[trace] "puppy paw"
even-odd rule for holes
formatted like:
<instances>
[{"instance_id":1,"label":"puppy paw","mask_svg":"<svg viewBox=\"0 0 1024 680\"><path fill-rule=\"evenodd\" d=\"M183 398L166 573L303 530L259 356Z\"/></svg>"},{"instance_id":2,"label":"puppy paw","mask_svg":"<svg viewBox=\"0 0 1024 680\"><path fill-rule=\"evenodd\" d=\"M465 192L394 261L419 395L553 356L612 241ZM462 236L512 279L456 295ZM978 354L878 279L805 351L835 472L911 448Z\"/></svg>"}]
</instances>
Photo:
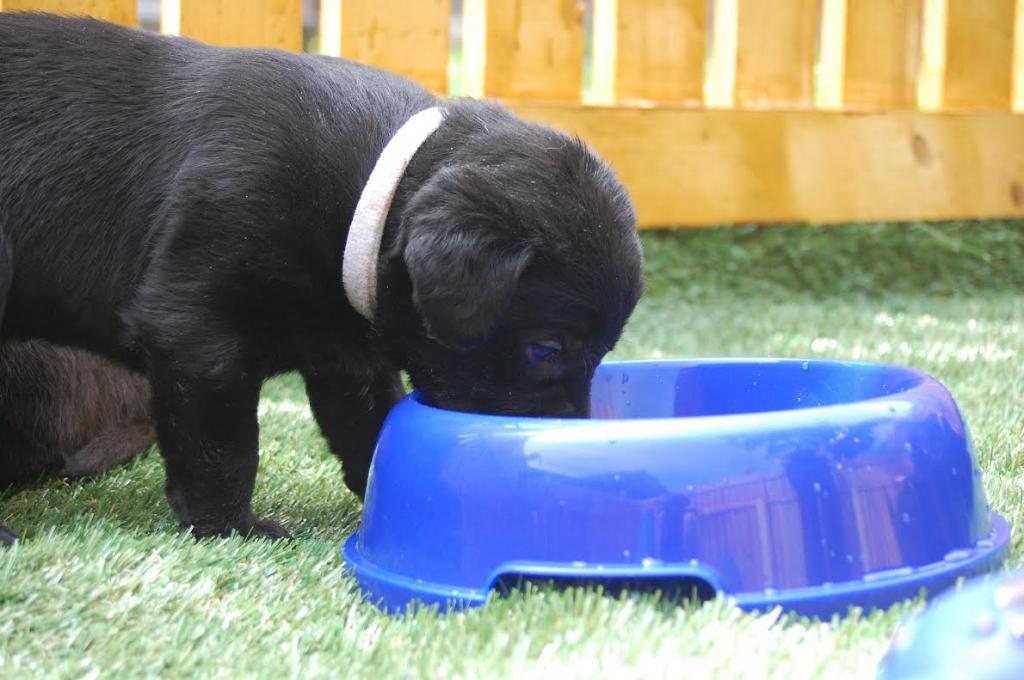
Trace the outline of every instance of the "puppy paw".
<instances>
[{"instance_id":1,"label":"puppy paw","mask_svg":"<svg viewBox=\"0 0 1024 680\"><path fill-rule=\"evenodd\" d=\"M240 535L247 539L258 538L274 540L281 539L292 539L291 534L279 523L250 514L245 517L227 522L207 522L191 524L190 528L192 533L197 539L210 538L225 538L235 535Z\"/></svg>"},{"instance_id":2,"label":"puppy paw","mask_svg":"<svg viewBox=\"0 0 1024 680\"><path fill-rule=\"evenodd\" d=\"M4 526L0 525L0 545L9 546L13 545L18 538L17 535Z\"/></svg>"}]
</instances>

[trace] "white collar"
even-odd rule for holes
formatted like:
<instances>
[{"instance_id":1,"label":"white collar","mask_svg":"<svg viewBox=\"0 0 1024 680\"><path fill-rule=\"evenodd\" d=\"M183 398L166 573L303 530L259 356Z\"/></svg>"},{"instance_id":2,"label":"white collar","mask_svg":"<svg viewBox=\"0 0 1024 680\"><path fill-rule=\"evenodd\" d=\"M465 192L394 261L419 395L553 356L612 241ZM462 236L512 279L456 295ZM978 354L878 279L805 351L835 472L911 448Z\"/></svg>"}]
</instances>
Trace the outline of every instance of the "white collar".
<instances>
[{"instance_id":1,"label":"white collar","mask_svg":"<svg viewBox=\"0 0 1024 680\"><path fill-rule=\"evenodd\" d=\"M360 195L349 229L343 254L342 279L345 292L350 303L361 315L372 322L376 311L377 293L377 274L380 245L386 220L397 186L413 156L422 144L441 124L444 116L439 108L432 107L417 113L409 118L387 143L380 155Z\"/></svg>"}]
</instances>

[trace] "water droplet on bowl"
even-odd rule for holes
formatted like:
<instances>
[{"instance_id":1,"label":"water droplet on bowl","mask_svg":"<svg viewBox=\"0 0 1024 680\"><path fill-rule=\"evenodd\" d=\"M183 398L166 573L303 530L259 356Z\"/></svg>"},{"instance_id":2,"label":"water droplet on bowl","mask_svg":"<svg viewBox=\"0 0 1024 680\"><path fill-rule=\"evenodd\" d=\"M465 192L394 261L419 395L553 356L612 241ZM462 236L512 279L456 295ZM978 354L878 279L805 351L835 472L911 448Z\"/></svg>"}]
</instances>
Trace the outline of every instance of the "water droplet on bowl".
<instances>
[{"instance_id":1,"label":"water droplet on bowl","mask_svg":"<svg viewBox=\"0 0 1024 680\"><path fill-rule=\"evenodd\" d=\"M821 484L817 482L813 482L813 489L815 493L820 494L822 490Z\"/></svg>"},{"instance_id":2,"label":"water droplet on bowl","mask_svg":"<svg viewBox=\"0 0 1024 680\"><path fill-rule=\"evenodd\" d=\"M809 363L808 361L804 361L801 365L801 369L805 371L809 370Z\"/></svg>"},{"instance_id":3,"label":"water droplet on bowl","mask_svg":"<svg viewBox=\"0 0 1024 680\"><path fill-rule=\"evenodd\" d=\"M904 445L904 450L909 453L912 452L913 448L910 442L906 442Z\"/></svg>"},{"instance_id":4,"label":"water droplet on bowl","mask_svg":"<svg viewBox=\"0 0 1024 680\"><path fill-rule=\"evenodd\" d=\"M623 557L628 559L632 553L628 549L623 551Z\"/></svg>"},{"instance_id":5,"label":"water droplet on bowl","mask_svg":"<svg viewBox=\"0 0 1024 680\"><path fill-rule=\"evenodd\" d=\"M965 549L957 549L946 553L942 559L946 562L958 562L963 561L971 557L973 553L971 550Z\"/></svg>"},{"instance_id":6,"label":"water droplet on bowl","mask_svg":"<svg viewBox=\"0 0 1024 680\"><path fill-rule=\"evenodd\" d=\"M646 557L641 560L641 566L645 568L651 568L657 566L661 564L661 560L649 557Z\"/></svg>"},{"instance_id":7,"label":"water droplet on bowl","mask_svg":"<svg viewBox=\"0 0 1024 680\"><path fill-rule=\"evenodd\" d=\"M901 517L902 521L904 524L908 524L911 522L911 518L909 514L909 513L904 512Z\"/></svg>"}]
</instances>

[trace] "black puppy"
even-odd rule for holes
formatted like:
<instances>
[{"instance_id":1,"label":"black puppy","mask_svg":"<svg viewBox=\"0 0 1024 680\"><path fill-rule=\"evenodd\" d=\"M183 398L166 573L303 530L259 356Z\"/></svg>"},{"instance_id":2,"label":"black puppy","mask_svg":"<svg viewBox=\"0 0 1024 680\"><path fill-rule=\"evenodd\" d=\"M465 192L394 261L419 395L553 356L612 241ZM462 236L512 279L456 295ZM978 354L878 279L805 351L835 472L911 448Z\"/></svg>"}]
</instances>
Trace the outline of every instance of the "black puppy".
<instances>
[{"instance_id":1,"label":"black puppy","mask_svg":"<svg viewBox=\"0 0 1024 680\"><path fill-rule=\"evenodd\" d=\"M158 441L166 466L168 500L181 522L198 535L287 535L281 526L253 515L250 504L258 464L257 405L261 384L270 375L296 369L303 375L313 412L353 491L363 494L374 441L383 417L402 393L401 369L440 406L500 413L585 416L593 368L616 341L641 292L641 253L631 201L610 170L577 139L522 121L494 104L465 100L441 102L405 78L341 60L263 50L220 49L95 22L34 14L0 13L0 231L13 267L2 333L13 338L39 337L92 350L145 373L150 381ZM415 144L397 143L399 163L381 152L415 114L439 106L436 130L414 130ZM383 228L378 248L373 233L352 230L360 256L346 239L361 200ZM371 191L365 188L374 169L390 165L400 173ZM350 286L346 245L363 288Z\"/></svg>"}]
</instances>

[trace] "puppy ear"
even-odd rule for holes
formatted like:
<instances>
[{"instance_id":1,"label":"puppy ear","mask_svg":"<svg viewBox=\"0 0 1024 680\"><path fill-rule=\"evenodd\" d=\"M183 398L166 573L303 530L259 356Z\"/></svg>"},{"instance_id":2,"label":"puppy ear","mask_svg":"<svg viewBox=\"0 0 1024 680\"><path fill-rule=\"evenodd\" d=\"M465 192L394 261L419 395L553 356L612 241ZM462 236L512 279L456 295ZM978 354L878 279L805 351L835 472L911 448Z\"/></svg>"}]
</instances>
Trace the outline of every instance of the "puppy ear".
<instances>
[{"instance_id":1,"label":"puppy ear","mask_svg":"<svg viewBox=\"0 0 1024 680\"><path fill-rule=\"evenodd\" d=\"M485 342L509 306L521 275L531 260L530 249L523 244L514 244L481 230L477 231L446 229L442 228L420 228L409 237L402 254L412 285L412 300L424 323L429 337L452 349L471 349Z\"/></svg>"}]
</instances>

